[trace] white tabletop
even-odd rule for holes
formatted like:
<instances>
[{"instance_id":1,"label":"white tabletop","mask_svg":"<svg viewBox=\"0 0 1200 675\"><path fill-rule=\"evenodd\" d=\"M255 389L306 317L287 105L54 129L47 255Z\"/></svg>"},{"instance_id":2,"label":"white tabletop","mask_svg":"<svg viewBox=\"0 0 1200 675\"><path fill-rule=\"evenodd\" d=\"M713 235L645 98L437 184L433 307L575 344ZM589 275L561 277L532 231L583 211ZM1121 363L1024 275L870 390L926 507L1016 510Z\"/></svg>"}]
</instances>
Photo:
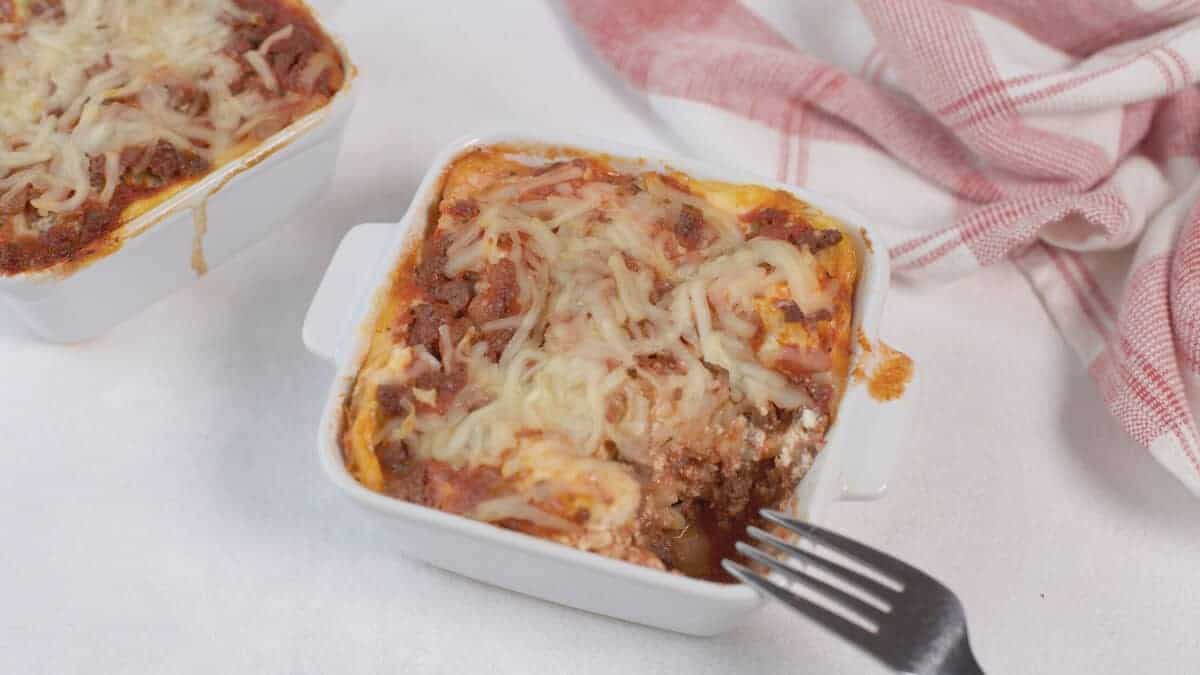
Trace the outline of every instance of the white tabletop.
<instances>
[{"instance_id":1,"label":"white tabletop","mask_svg":"<svg viewBox=\"0 0 1200 675\"><path fill-rule=\"evenodd\" d=\"M650 147L666 147L669 138L625 99L572 38L555 8L538 2L416 4L346 3L337 20L362 71L362 90L332 187L319 205L240 257L98 340L69 348L38 344L19 334L0 338L0 533L0 673L327 673L476 672L867 673L880 671L863 656L783 609L768 607L731 634L711 639L690 638L598 617L492 588L398 556L388 534L363 518L321 475L314 446L315 426L332 369L304 351L299 338L301 319L333 248L350 225L399 218L435 150L461 134L500 127L588 133ZM835 505L830 525L908 559L957 589L968 610L976 654L991 673L1195 672L1200 637L1200 504L1122 434L1018 272L1004 264L952 285L894 291L884 334L915 357L924 378L917 426L889 494L878 502Z\"/></svg>"}]
</instances>

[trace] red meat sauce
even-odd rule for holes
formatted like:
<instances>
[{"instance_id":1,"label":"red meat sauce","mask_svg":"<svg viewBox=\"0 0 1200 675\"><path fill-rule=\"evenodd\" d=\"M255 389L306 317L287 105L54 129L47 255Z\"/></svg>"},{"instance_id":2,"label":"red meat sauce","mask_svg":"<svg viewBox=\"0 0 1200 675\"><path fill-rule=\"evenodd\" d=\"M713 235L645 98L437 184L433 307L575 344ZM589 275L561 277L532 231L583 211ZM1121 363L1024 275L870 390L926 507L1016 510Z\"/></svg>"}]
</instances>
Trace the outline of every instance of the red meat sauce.
<instances>
[{"instance_id":1,"label":"red meat sauce","mask_svg":"<svg viewBox=\"0 0 1200 675\"><path fill-rule=\"evenodd\" d=\"M695 250L704 244L706 224L702 212L694 206L684 204L674 225L673 232L680 245L687 250Z\"/></svg>"},{"instance_id":2,"label":"red meat sauce","mask_svg":"<svg viewBox=\"0 0 1200 675\"><path fill-rule=\"evenodd\" d=\"M451 239L443 234L435 234L425 240L411 267L410 308L397 318L391 329L397 341L412 346L422 346L434 357L442 360L443 331L452 345L457 345L469 332L475 341L485 343L487 356L497 362L514 333L513 329L485 330L487 323L520 313L516 265L506 258L488 266L481 274L469 270L450 277L446 272L446 252ZM407 384L380 388L377 398L384 412L390 416L405 414L411 409L445 412L457 394L466 384L466 372L460 367L426 372ZM466 221L478 214L478 206L471 200L459 200L441 207L441 211L460 221ZM436 393L436 403L431 406L418 400L413 394L414 387Z\"/></svg>"},{"instance_id":3,"label":"red meat sauce","mask_svg":"<svg viewBox=\"0 0 1200 675\"><path fill-rule=\"evenodd\" d=\"M501 476L498 469L491 467L457 467L441 461L413 458L401 444L378 448L376 453L384 470L386 493L402 500L459 515L467 515L484 501L516 493ZM534 507L562 515L566 519L582 525L590 514L585 510L573 510L567 505L559 503L535 503ZM550 536L556 533L523 520L508 518L495 522L498 526L542 537Z\"/></svg>"},{"instance_id":4,"label":"red meat sauce","mask_svg":"<svg viewBox=\"0 0 1200 675\"><path fill-rule=\"evenodd\" d=\"M375 451L385 475L385 488L388 494L404 500L456 514L466 514L483 501L500 495L502 491L502 477L497 469L490 467L454 467L446 463L434 460L422 460L411 457L402 444L394 444L379 448Z\"/></svg>"},{"instance_id":5,"label":"red meat sauce","mask_svg":"<svg viewBox=\"0 0 1200 675\"><path fill-rule=\"evenodd\" d=\"M293 27L291 36L272 45L267 60L283 90L307 93L299 79L310 56L319 51L333 52L328 39L307 10L287 0L236 0L236 4L255 15L255 20L233 22L234 37L225 52L242 65L242 76L231 88L235 94L249 86L263 86L241 54L259 47L266 38L289 25ZM327 97L332 96L341 86L344 75L340 62L337 68L326 69L313 85L313 93Z\"/></svg>"},{"instance_id":6,"label":"red meat sauce","mask_svg":"<svg viewBox=\"0 0 1200 675\"><path fill-rule=\"evenodd\" d=\"M204 175L212 168L203 158L163 141L149 147L128 147L121 152L119 184L108 204L91 198L76 212L44 216L30 203L38 197L30 188L0 203L0 274L15 274L82 259L103 249L107 236L122 224L122 213L132 203L154 195L182 181ZM253 85L270 94L241 54L259 46L269 35L292 24L293 34L273 45L268 60L282 90L308 95L308 109L316 108L341 88L345 75L339 56L307 10L287 0L235 0L240 7L255 14L255 19L233 23L234 36L224 51L242 66L242 74L231 88L235 94ZM208 95L187 81L163 82L170 94L174 109L199 117L208 112ZM309 57L321 50L335 56L335 64L320 75L308 91L299 80ZM29 223L50 216L56 221L38 237L15 237L6 220L23 212ZM36 0L29 5L31 15L41 18L61 19L65 14L60 0ZM98 190L104 185L104 156L89 157L89 172L92 186ZM0 21L14 17L12 0L0 0ZM108 58L88 69L93 75L112 66ZM255 129L260 138L280 129Z\"/></svg>"},{"instance_id":7,"label":"red meat sauce","mask_svg":"<svg viewBox=\"0 0 1200 675\"><path fill-rule=\"evenodd\" d=\"M97 200L90 200L78 211L57 217L57 222L39 237L22 237L4 241L5 230L0 226L0 273L14 274L84 257L92 252L91 244L98 244L104 235L114 230L120 224L122 212L132 203L151 196L174 183L207 173L208 163L192 153L180 152L164 140L152 148L128 148L122 152L123 175L109 203L105 205ZM0 204L0 219L23 212L28 222L42 218L30 202L36 196L27 188L18 198ZM88 167L93 185L103 186L103 157L92 159Z\"/></svg>"},{"instance_id":8,"label":"red meat sauce","mask_svg":"<svg viewBox=\"0 0 1200 675\"><path fill-rule=\"evenodd\" d=\"M815 228L809 223L786 211L768 207L754 210L742 216L742 220L750 225L750 236L770 238L789 242L798 247L807 248L814 254L822 250L837 245L844 238L840 230Z\"/></svg>"}]
</instances>

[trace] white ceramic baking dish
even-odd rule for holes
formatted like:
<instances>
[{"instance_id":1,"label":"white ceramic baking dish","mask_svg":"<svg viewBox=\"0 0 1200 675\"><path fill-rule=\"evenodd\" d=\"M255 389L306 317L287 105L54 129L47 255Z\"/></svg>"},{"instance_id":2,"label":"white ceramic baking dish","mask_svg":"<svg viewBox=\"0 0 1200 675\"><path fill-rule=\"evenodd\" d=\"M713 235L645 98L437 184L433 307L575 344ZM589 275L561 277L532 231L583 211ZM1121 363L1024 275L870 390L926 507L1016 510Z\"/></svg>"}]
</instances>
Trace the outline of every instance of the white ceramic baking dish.
<instances>
[{"instance_id":1,"label":"white ceramic baking dish","mask_svg":"<svg viewBox=\"0 0 1200 675\"><path fill-rule=\"evenodd\" d=\"M562 145L621 157L645 159L651 168L667 165L699 178L765 185L788 191L844 221L853 236L862 264L855 304L855 324L874 343L889 282L889 261L883 243L861 216L832 199L739 171L721 169L692 160L585 137L556 138L520 133L497 133L455 141L435 159L399 224L362 224L349 231L337 249L304 321L303 338L309 349L338 367L322 416L317 439L321 464L334 483L385 526L399 551L446 569L506 588L592 612L695 635L712 635L728 630L760 605L761 599L751 587L699 580L641 567L378 494L358 484L345 467L337 439L344 401L367 348L369 335L392 269L405 251L422 237L430 207L439 197L439 179L447 165L465 150L480 144L503 143ZM882 495L910 421L915 393L912 384L901 398L884 404L872 398L862 384L852 384L844 397L838 417L816 462L798 487L796 509L804 517L818 521L826 505L841 499L870 499Z\"/></svg>"},{"instance_id":2,"label":"white ceramic baking dish","mask_svg":"<svg viewBox=\"0 0 1200 675\"><path fill-rule=\"evenodd\" d=\"M35 335L52 342L79 342L99 335L163 297L196 280L203 268L213 269L265 236L276 226L316 200L330 181L356 93L356 70L344 46L313 9L314 17L339 48L347 74L344 86L326 106L294 122L240 158L220 168L115 231L121 247L69 269L60 267L0 277L0 296Z\"/></svg>"}]
</instances>

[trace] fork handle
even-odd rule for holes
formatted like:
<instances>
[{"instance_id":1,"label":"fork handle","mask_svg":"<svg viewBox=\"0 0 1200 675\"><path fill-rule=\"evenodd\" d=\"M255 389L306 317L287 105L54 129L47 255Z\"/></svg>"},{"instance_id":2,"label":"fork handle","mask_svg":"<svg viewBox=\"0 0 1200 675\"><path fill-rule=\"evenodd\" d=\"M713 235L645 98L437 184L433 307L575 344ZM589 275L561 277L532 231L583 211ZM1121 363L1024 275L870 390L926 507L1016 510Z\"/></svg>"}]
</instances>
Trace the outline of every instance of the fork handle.
<instances>
[{"instance_id":1,"label":"fork handle","mask_svg":"<svg viewBox=\"0 0 1200 675\"><path fill-rule=\"evenodd\" d=\"M986 675L975 659L965 633L950 650L938 671L939 675Z\"/></svg>"}]
</instances>

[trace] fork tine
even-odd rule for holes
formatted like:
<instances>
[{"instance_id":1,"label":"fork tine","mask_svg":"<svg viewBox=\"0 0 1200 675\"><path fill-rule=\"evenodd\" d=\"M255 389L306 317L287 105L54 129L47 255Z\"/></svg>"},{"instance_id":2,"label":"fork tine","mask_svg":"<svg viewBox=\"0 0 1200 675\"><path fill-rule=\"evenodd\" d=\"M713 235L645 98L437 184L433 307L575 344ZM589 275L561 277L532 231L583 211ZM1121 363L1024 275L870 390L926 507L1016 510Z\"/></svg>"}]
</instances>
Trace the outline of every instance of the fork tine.
<instances>
[{"instance_id":1,"label":"fork tine","mask_svg":"<svg viewBox=\"0 0 1200 675\"><path fill-rule=\"evenodd\" d=\"M721 562L724 569L739 580L783 603L854 644L875 654L877 636L836 613L802 598L757 574L741 564L726 559Z\"/></svg>"},{"instance_id":2,"label":"fork tine","mask_svg":"<svg viewBox=\"0 0 1200 675\"><path fill-rule=\"evenodd\" d=\"M768 567L791 581L816 592L827 600L876 624L877 628L884 614L881 610L826 582L785 564L777 559L743 542L736 542L735 549L744 556ZM838 579L842 579L842 575L835 575Z\"/></svg>"},{"instance_id":3,"label":"fork tine","mask_svg":"<svg viewBox=\"0 0 1200 675\"><path fill-rule=\"evenodd\" d=\"M916 581L932 581L932 578L910 565L877 550L827 530L774 510L765 509L760 512L765 518L793 532L825 546L889 576L904 586Z\"/></svg>"},{"instance_id":4,"label":"fork tine","mask_svg":"<svg viewBox=\"0 0 1200 675\"><path fill-rule=\"evenodd\" d=\"M774 547L799 560L807 566L817 569L828 575L835 577L862 592L876 597L891 606L891 600L896 594L895 589L884 585L873 579L854 571L835 566L821 558L803 550L755 526L748 526L747 533L750 537Z\"/></svg>"}]
</instances>

